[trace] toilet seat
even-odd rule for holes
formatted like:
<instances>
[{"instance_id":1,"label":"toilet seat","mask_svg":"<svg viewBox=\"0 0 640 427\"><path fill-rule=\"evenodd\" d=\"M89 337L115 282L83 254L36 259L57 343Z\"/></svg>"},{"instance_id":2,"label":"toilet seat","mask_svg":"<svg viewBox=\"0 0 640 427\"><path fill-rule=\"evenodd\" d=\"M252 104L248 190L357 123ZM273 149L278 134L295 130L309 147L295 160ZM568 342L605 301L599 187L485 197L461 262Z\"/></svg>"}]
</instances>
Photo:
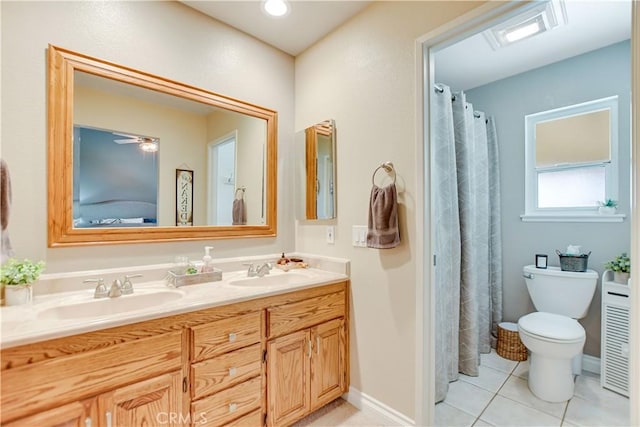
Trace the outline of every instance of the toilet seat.
<instances>
[{"instance_id":1,"label":"toilet seat","mask_svg":"<svg viewBox=\"0 0 640 427\"><path fill-rule=\"evenodd\" d=\"M524 316L519 319L518 324L520 330L525 333L543 340L554 342L565 343L578 342L585 339L586 336L584 328L574 319L564 316L551 313L541 312L535 312Z\"/></svg>"}]
</instances>

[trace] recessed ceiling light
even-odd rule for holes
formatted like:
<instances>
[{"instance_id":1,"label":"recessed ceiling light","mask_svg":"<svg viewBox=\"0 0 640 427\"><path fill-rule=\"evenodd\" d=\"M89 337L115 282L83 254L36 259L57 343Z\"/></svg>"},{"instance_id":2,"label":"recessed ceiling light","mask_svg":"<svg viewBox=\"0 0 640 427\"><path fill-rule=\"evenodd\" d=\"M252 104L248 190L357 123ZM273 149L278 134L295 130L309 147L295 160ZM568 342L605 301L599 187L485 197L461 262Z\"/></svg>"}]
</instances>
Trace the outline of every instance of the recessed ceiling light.
<instances>
[{"instance_id":1,"label":"recessed ceiling light","mask_svg":"<svg viewBox=\"0 0 640 427\"><path fill-rule=\"evenodd\" d=\"M289 10L289 6L285 0L265 0L263 3L263 8L266 13L272 16L278 17L283 16L287 14Z\"/></svg>"}]
</instances>

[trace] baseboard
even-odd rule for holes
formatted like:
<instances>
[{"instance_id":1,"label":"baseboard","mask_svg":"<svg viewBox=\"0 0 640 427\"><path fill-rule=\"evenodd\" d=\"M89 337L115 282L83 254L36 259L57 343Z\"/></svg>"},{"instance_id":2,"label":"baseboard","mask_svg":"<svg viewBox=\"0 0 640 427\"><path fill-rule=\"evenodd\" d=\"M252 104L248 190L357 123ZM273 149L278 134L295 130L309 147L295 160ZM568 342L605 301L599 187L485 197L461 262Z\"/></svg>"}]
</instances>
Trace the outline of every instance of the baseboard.
<instances>
[{"instance_id":1,"label":"baseboard","mask_svg":"<svg viewBox=\"0 0 640 427\"><path fill-rule=\"evenodd\" d=\"M350 387L348 392L341 397L367 415L386 426L414 426L415 422L403 414L366 394L352 387Z\"/></svg>"},{"instance_id":2,"label":"baseboard","mask_svg":"<svg viewBox=\"0 0 640 427\"><path fill-rule=\"evenodd\" d=\"M601 360L600 358L584 354L582 358L582 367L583 371L585 371L599 375L601 374Z\"/></svg>"}]
</instances>

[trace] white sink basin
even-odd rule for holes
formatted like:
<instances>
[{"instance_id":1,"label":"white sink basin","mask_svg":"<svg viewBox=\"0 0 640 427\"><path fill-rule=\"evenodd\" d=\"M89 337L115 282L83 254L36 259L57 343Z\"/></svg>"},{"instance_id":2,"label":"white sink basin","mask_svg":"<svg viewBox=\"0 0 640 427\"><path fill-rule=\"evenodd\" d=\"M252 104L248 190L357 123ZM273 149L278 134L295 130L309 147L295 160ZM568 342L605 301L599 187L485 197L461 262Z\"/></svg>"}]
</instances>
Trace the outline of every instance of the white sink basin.
<instances>
[{"instance_id":1,"label":"white sink basin","mask_svg":"<svg viewBox=\"0 0 640 427\"><path fill-rule=\"evenodd\" d=\"M288 272L279 272L261 277L246 277L229 281L228 283L233 286L244 287L271 287L292 285L303 282L314 276L306 272L292 271Z\"/></svg>"},{"instance_id":2,"label":"white sink basin","mask_svg":"<svg viewBox=\"0 0 640 427\"><path fill-rule=\"evenodd\" d=\"M90 299L80 302L76 302L54 306L46 309L38 313L38 317L42 319L56 319L60 320L81 318L98 317L124 313L148 308L179 300L186 294L182 291L170 289L160 289L158 290L148 290L136 291L132 294L113 298Z\"/></svg>"}]
</instances>

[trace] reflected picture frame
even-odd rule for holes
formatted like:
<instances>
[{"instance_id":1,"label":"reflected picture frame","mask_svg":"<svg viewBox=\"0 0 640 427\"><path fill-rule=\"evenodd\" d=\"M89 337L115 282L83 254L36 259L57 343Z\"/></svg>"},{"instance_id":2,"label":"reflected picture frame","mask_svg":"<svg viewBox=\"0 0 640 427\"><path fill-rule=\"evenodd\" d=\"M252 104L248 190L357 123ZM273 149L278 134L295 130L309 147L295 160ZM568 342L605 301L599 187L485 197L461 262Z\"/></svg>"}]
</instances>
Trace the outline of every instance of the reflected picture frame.
<instances>
[{"instance_id":1,"label":"reflected picture frame","mask_svg":"<svg viewBox=\"0 0 640 427\"><path fill-rule=\"evenodd\" d=\"M536 254L535 257L535 264L536 268L542 269L546 269L548 265L548 256L545 254Z\"/></svg>"},{"instance_id":2,"label":"reflected picture frame","mask_svg":"<svg viewBox=\"0 0 640 427\"><path fill-rule=\"evenodd\" d=\"M193 170L183 169L176 169L176 226L193 226L193 180L194 174Z\"/></svg>"}]
</instances>

